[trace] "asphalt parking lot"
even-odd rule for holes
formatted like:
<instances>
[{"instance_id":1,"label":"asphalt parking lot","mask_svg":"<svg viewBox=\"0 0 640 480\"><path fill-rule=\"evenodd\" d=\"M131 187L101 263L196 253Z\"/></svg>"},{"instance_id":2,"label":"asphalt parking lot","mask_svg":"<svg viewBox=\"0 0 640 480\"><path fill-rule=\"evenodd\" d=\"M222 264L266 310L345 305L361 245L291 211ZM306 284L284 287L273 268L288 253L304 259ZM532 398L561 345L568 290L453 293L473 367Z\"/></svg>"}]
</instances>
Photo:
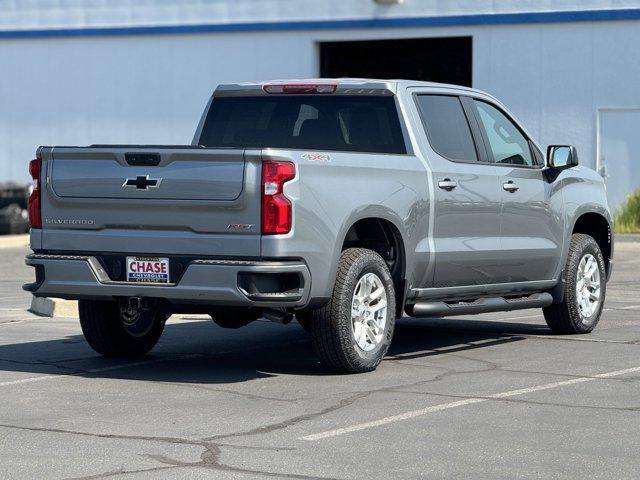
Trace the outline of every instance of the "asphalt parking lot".
<instances>
[{"instance_id":1,"label":"asphalt parking lot","mask_svg":"<svg viewBox=\"0 0 640 480\"><path fill-rule=\"evenodd\" d=\"M382 478L639 478L640 463L640 243L620 242L616 247L616 269L607 293L606 310L595 333L578 337L551 336L538 309L451 319L416 320L408 318L400 320L390 354L376 372L363 375L335 375L320 367L303 330L296 323L286 326L259 321L239 330L224 330L205 318L171 318L157 348L141 361L121 361L97 357L83 340L77 319L36 317L25 311L31 297L19 289L22 283L31 280L32 272L23 264L24 248L0 248L0 478L229 478L361 479Z\"/></svg>"}]
</instances>

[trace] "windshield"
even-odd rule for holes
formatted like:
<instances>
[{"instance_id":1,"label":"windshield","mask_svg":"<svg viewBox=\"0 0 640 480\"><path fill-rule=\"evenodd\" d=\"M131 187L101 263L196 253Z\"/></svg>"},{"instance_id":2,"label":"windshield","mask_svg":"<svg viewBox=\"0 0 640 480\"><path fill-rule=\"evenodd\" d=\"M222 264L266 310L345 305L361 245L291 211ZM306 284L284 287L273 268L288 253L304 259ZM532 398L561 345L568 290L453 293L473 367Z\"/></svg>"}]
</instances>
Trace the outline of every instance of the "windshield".
<instances>
[{"instance_id":1,"label":"windshield","mask_svg":"<svg viewBox=\"0 0 640 480\"><path fill-rule=\"evenodd\" d=\"M204 124L199 144L208 147L267 148L329 150L405 154L406 150L394 97L370 96L309 95L281 95L275 96L233 97L214 97Z\"/></svg>"}]
</instances>

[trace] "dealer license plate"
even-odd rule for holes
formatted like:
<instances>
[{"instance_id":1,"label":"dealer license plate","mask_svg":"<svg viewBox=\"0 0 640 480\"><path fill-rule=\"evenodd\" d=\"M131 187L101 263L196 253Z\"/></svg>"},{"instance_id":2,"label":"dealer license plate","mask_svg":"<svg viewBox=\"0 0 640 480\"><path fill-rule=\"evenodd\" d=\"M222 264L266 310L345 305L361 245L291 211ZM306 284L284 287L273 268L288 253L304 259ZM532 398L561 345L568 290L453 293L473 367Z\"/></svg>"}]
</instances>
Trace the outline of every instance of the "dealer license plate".
<instances>
[{"instance_id":1,"label":"dealer license plate","mask_svg":"<svg viewBox=\"0 0 640 480\"><path fill-rule=\"evenodd\" d=\"M169 283L169 258L145 257L127 257L126 262L127 282Z\"/></svg>"}]
</instances>

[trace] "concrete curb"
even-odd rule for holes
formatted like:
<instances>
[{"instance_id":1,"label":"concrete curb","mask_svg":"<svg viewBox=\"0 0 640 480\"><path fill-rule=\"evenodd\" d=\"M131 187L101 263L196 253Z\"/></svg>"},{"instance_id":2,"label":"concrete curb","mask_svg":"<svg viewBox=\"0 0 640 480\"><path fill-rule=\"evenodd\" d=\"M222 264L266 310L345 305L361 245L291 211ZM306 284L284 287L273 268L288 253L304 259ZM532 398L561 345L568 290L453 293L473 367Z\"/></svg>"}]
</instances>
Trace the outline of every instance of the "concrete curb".
<instances>
[{"instance_id":1,"label":"concrete curb","mask_svg":"<svg viewBox=\"0 0 640 480\"><path fill-rule=\"evenodd\" d=\"M615 242L640 242L640 234L616 234L615 237Z\"/></svg>"},{"instance_id":2,"label":"concrete curb","mask_svg":"<svg viewBox=\"0 0 640 480\"><path fill-rule=\"evenodd\" d=\"M63 317L78 318L78 305L77 301L66 300L57 298L33 297L29 311L39 316L48 317Z\"/></svg>"},{"instance_id":3,"label":"concrete curb","mask_svg":"<svg viewBox=\"0 0 640 480\"><path fill-rule=\"evenodd\" d=\"M11 248L29 246L29 234L21 234L19 235L4 235L0 236L0 249L5 248Z\"/></svg>"}]
</instances>

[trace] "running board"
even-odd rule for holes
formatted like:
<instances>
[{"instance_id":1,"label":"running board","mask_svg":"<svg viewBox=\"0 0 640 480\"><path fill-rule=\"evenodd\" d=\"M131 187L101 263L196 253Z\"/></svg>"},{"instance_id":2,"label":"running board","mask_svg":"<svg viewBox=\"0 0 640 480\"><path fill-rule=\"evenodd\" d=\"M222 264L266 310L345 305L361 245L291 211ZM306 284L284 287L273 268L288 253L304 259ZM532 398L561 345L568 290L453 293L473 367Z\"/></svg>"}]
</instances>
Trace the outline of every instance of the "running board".
<instances>
[{"instance_id":1,"label":"running board","mask_svg":"<svg viewBox=\"0 0 640 480\"><path fill-rule=\"evenodd\" d=\"M553 302L553 297L548 293L536 293L528 296L507 298L501 297L489 297L481 298L471 301L448 302L440 301L435 301L421 302L407 306L407 313L416 317L443 317L459 315L466 315L500 311L507 311L531 308L540 308L548 306Z\"/></svg>"}]
</instances>

